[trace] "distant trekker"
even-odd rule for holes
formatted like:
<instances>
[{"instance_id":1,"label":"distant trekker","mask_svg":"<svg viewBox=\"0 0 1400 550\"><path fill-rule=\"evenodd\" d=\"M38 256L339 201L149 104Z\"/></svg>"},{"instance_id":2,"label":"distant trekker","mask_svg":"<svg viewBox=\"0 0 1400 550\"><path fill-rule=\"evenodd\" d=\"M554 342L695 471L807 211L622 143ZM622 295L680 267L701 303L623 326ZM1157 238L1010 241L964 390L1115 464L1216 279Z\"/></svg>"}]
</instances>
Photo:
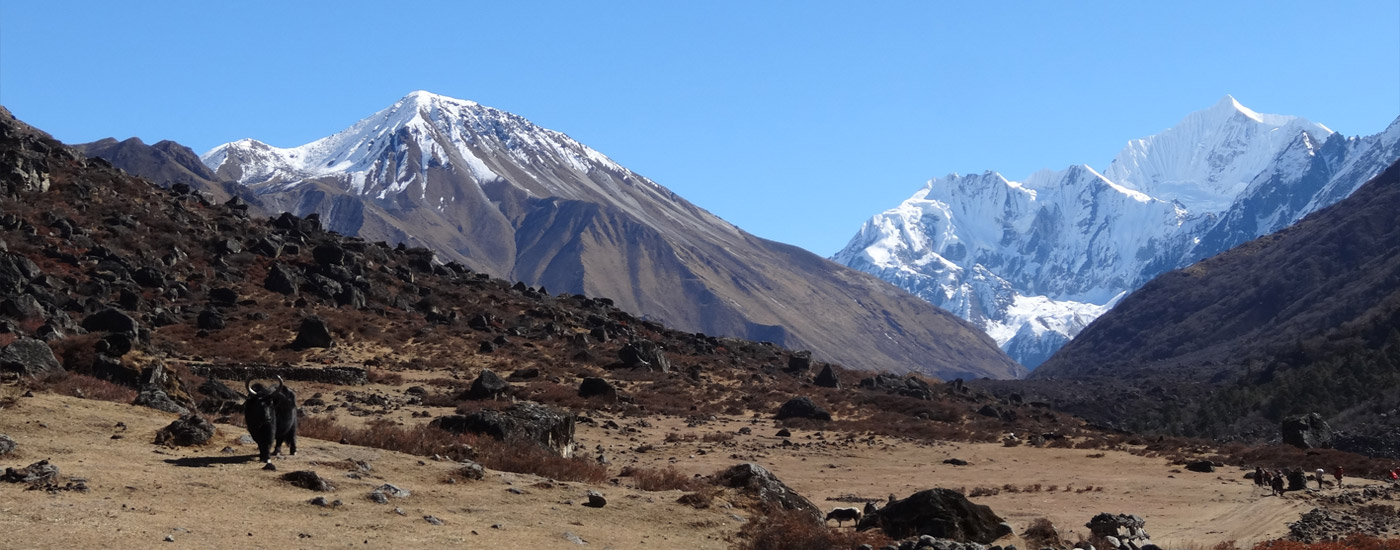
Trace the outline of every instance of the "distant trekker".
<instances>
[{"instance_id":1,"label":"distant trekker","mask_svg":"<svg viewBox=\"0 0 1400 550\"><path fill-rule=\"evenodd\" d=\"M1342 487L1342 482L1344 474L1344 470L1342 466L1337 466L1334 471L1333 474L1339 488Z\"/></svg>"},{"instance_id":2,"label":"distant trekker","mask_svg":"<svg viewBox=\"0 0 1400 550\"><path fill-rule=\"evenodd\" d=\"M1322 468L1317 468L1315 474L1318 485L1320 491L1323 487L1323 483L1325 472Z\"/></svg>"},{"instance_id":3,"label":"distant trekker","mask_svg":"<svg viewBox=\"0 0 1400 550\"><path fill-rule=\"evenodd\" d=\"M1285 490L1284 477L1281 472L1275 472L1272 476L1272 481L1271 488L1274 495L1283 496Z\"/></svg>"},{"instance_id":4,"label":"distant trekker","mask_svg":"<svg viewBox=\"0 0 1400 550\"><path fill-rule=\"evenodd\" d=\"M1254 481L1255 485L1260 487L1264 487L1266 482L1264 478L1264 472L1262 468L1257 466L1254 475Z\"/></svg>"},{"instance_id":5,"label":"distant trekker","mask_svg":"<svg viewBox=\"0 0 1400 550\"><path fill-rule=\"evenodd\" d=\"M1400 469L1395 469L1390 472L1390 478L1393 482L1400 481Z\"/></svg>"}]
</instances>

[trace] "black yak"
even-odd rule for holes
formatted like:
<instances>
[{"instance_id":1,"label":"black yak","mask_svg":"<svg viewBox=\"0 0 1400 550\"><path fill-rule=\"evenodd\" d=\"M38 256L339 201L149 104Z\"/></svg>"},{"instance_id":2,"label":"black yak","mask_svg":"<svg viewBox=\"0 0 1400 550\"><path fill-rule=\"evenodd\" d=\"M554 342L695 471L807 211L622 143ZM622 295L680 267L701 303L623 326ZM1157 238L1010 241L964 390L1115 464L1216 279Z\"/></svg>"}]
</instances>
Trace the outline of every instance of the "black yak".
<instances>
[{"instance_id":1,"label":"black yak","mask_svg":"<svg viewBox=\"0 0 1400 550\"><path fill-rule=\"evenodd\" d=\"M838 523L838 527L846 520L857 522L861 519L862 514L861 511L854 508L834 508L826 515L825 520L828 521L835 519Z\"/></svg>"},{"instance_id":2,"label":"black yak","mask_svg":"<svg viewBox=\"0 0 1400 550\"><path fill-rule=\"evenodd\" d=\"M245 401L245 422L251 436L259 446L259 461L270 462L270 455L278 455L284 442L288 445L290 455L296 455L296 433L298 422L294 392L286 387L281 376L277 376L278 386L274 389L266 389L260 384L245 383L248 395Z\"/></svg>"}]
</instances>

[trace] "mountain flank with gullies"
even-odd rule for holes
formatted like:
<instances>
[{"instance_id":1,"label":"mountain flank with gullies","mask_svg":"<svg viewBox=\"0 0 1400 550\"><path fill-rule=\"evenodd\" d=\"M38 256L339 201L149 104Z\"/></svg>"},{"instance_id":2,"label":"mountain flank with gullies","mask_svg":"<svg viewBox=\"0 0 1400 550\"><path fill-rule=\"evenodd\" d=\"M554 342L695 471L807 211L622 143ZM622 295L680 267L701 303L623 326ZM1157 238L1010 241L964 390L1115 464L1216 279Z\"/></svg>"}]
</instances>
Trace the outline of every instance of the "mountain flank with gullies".
<instances>
[{"instance_id":1,"label":"mountain flank with gullies","mask_svg":"<svg viewBox=\"0 0 1400 550\"><path fill-rule=\"evenodd\" d=\"M1187 267L1159 275L1128 296L1032 374L1031 385L1063 383L1080 386L1081 399L1068 392L1051 393L1063 407L1089 418L1132 430L1254 440L1274 438L1279 422L1292 415L1318 413L1334 428L1344 433L1335 446L1400 459L1400 435L1391 419L1400 412L1400 256L1400 165L1399 161L1346 198L1278 232L1251 241ZM1082 390L1084 383L1103 385L1089 400Z\"/></svg>"},{"instance_id":2,"label":"mountain flank with gullies","mask_svg":"<svg viewBox=\"0 0 1400 550\"><path fill-rule=\"evenodd\" d=\"M538 127L522 117L470 102L418 91L333 136L291 149L276 148L251 139L219 146L201 157L218 189L236 181L246 202L259 214L318 215L327 229L364 238L431 248L445 261L555 291L609 297L622 310L689 331L770 341L786 347L810 349L818 358L862 369L918 372L944 378L1017 378L1027 373L974 326L871 276L830 262L798 248L752 236L563 134ZM116 158L111 162L140 175L156 162ZM164 173L147 173L157 182Z\"/></svg>"}]
</instances>

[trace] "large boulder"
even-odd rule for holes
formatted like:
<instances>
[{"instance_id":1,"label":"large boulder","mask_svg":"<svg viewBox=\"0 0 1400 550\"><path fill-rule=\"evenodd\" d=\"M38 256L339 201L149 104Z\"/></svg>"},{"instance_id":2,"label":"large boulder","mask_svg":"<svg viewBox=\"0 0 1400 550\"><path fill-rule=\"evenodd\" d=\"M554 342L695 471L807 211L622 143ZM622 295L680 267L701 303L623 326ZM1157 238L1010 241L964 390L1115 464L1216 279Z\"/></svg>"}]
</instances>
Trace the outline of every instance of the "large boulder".
<instances>
[{"instance_id":1,"label":"large boulder","mask_svg":"<svg viewBox=\"0 0 1400 550\"><path fill-rule=\"evenodd\" d=\"M794 374L799 374L807 372L811 368L812 360L812 355L810 351L799 351L794 353L789 357L787 371Z\"/></svg>"},{"instance_id":2,"label":"large boulder","mask_svg":"<svg viewBox=\"0 0 1400 550\"><path fill-rule=\"evenodd\" d=\"M301 279L291 268L279 263L269 267L267 275L264 280L264 287L268 290L286 295L296 294L300 283Z\"/></svg>"},{"instance_id":3,"label":"large boulder","mask_svg":"<svg viewBox=\"0 0 1400 550\"><path fill-rule=\"evenodd\" d=\"M575 417L566 411L534 403L520 402L505 410L484 410L465 415L453 415L440 417L433 420L429 425L454 433L472 433L490 436L501 441L530 441L565 457L572 456L574 448Z\"/></svg>"},{"instance_id":4,"label":"large boulder","mask_svg":"<svg viewBox=\"0 0 1400 550\"><path fill-rule=\"evenodd\" d=\"M91 332L118 332L134 336L138 334L139 325L132 317L121 311L113 308L109 308L88 316L81 323L82 328Z\"/></svg>"},{"instance_id":5,"label":"large boulder","mask_svg":"<svg viewBox=\"0 0 1400 550\"><path fill-rule=\"evenodd\" d=\"M472 400L493 399L505 394L511 389L511 384L497 375L489 369L483 369L472 385L461 397Z\"/></svg>"},{"instance_id":6,"label":"large boulder","mask_svg":"<svg viewBox=\"0 0 1400 550\"><path fill-rule=\"evenodd\" d=\"M813 384L819 387L836 388L840 388L840 381L834 370L833 365L827 364L813 381Z\"/></svg>"},{"instance_id":7,"label":"large boulder","mask_svg":"<svg viewBox=\"0 0 1400 550\"><path fill-rule=\"evenodd\" d=\"M1142 546L1150 539L1145 530L1145 520L1141 517L1134 515L1101 513L1094 516L1086 525L1095 537L1113 537L1123 542L1133 541L1135 546Z\"/></svg>"},{"instance_id":8,"label":"large boulder","mask_svg":"<svg viewBox=\"0 0 1400 550\"><path fill-rule=\"evenodd\" d=\"M748 463L733 466L714 475L714 482L719 485L732 488L737 488L749 496L756 499L763 508L797 511L812 518L814 523L820 523L824 520L821 510L809 500L788 487L769 471L760 465Z\"/></svg>"},{"instance_id":9,"label":"large boulder","mask_svg":"<svg viewBox=\"0 0 1400 550\"><path fill-rule=\"evenodd\" d=\"M1331 428L1317 412L1311 414L1287 417L1282 421L1281 432L1283 443L1304 449L1331 447L1333 436Z\"/></svg>"},{"instance_id":10,"label":"large boulder","mask_svg":"<svg viewBox=\"0 0 1400 550\"><path fill-rule=\"evenodd\" d=\"M0 456L3 456L13 451L17 446L16 442L11 438L4 434L0 434Z\"/></svg>"},{"instance_id":11,"label":"large boulder","mask_svg":"<svg viewBox=\"0 0 1400 550\"><path fill-rule=\"evenodd\" d=\"M303 319L298 330L298 335L291 345L293 349L302 350L313 348L329 348L333 346L333 338L325 321L319 317L313 315Z\"/></svg>"},{"instance_id":12,"label":"large boulder","mask_svg":"<svg viewBox=\"0 0 1400 550\"><path fill-rule=\"evenodd\" d=\"M64 372L64 369L54 355L50 347L42 340L24 338L15 341L0 349L0 371L17 372L25 376L40 377Z\"/></svg>"},{"instance_id":13,"label":"large boulder","mask_svg":"<svg viewBox=\"0 0 1400 550\"><path fill-rule=\"evenodd\" d=\"M892 502L872 515L862 518L857 527L858 531L880 527L890 538L899 539L928 535L933 537L986 544L1012 533L1012 529L987 506L972 503L959 492L947 489L932 489L916 493L905 499Z\"/></svg>"},{"instance_id":14,"label":"large boulder","mask_svg":"<svg viewBox=\"0 0 1400 550\"><path fill-rule=\"evenodd\" d=\"M809 397L795 397L783 404L778 411L776 415L776 419L781 420L792 418L803 418L828 421L832 420L831 414L827 411L814 403Z\"/></svg>"},{"instance_id":15,"label":"large boulder","mask_svg":"<svg viewBox=\"0 0 1400 550\"><path fill-rule=\"evenodd\" d=\"M606 401L617 401L617 392L614 386L605 379L597 377L586 377L580 384L578 392L578 396L584 398L597 398Z\"/></svg>"},{"instance_id":16,"label":"large boulder","mask_svg":"<svg viewBox=\"0 0 1400 550\"><path fill-rule=\"evenodd\" d=\"M214 425L204 418L196 414L190 413L183 416L157 432L154 443L159 445L182 446L190 446L201 445L207 442L213 437L215 430Z\"/></svg>"},{"instance_id":17,"label":"large boulder","mask_svg":"<svg viewBox=\"0 0 1400 550\"><path fill-rule=\"evenodd\" d=\"M665 372L670 372L670 364L663 352L660 345L647 340L636 340L624 345L619 351L619 358L626 367L646 367L650 370Z\"/></svg>"}]
</instances>

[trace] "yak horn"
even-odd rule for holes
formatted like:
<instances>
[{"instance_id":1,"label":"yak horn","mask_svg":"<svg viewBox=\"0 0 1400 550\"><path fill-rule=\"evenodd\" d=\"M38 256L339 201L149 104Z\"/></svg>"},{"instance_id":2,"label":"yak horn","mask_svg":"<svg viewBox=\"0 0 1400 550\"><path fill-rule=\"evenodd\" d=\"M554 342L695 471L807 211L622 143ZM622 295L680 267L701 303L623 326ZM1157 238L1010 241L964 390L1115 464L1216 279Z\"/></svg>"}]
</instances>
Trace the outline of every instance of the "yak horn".
<instances>
[{"instance_id":1,"label":"yak horn","mask_svg":"<svg viewBox=\"0 0 1400 550\"><path fill-rule=\"evenodd\" d=\"M257 395L257 391L252 388L251 384L251 380L245 380L245 387L249 395Z\"/></svg>"},{"instance_id":2,"label":"yak horn","mask_svg":"<svg viewBox=\"0 0 1400 550\"><path fill-rule=\"evenodd\" d=\"M282 376L279 375L275 378L277 378L278 384L278 390L284 389L285 385L284 381L282 377Z\"/></svg>"}]
</instances>

